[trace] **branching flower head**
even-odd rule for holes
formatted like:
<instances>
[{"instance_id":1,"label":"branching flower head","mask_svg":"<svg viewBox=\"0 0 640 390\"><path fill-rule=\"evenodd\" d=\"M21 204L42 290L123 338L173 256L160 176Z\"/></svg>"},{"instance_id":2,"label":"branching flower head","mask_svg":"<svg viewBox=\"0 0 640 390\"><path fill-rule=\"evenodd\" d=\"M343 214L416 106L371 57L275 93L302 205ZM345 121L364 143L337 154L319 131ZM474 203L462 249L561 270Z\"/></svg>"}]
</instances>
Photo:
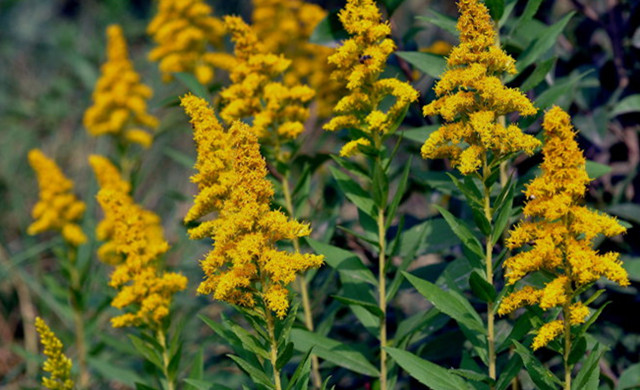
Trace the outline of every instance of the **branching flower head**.
<instances>
[{"instance_id":1,"label":"branching flower head","mask_svg":"<svg viewBox=\"0 0 640 390\"><path fill-rule=\"evenodd\" d=\"M111 275L109 285L119 290L111 305L120 309L131 306L133 310L112 319L112 325L116 327L145 325L155 330L168 314L173 295L186 288L187 280L183 275L162 270L160 258L170 247L164 239L159 217L135 204L128 194L113 188L105 187L98 194L98 200L106 214L111 216L113 223L113 248L120 256L120 261Z\"/></svg>"},{"instance_id":2,"label":"branching flower head","mask_svg":"<svg viewBox=\"0 0 640 390\"><path fill-rule=\"evenodd\" d=\"M389 22L382 22L381 13L373 0L349 0L344 9L340 11L339 17L346 31L351 35L327 60L337 68L331 76L337 80L347 80L346 87L349 92L334 107L335 117L323 127L327 131L335 131L346 128L359 130L363 136L346 144L341 152L344 157L356 154L358 145L379 145L382 140L393 132L406 112L408 106L418 98L418 92L410 85L394 78L378 79L383 71L388 57L395 49L395 44L389 37L391 30ZM388 110L380 109L381 102L388 97L392 97L395 101Z\"/></svg>"},{"instance_id":3,"label":"branching flower head","mask_svg":"<svg viewBox=\"0 0 640 390\"><path fill-rule=\"evenodd\" d=\"M543 289L537 289L527 286L505 297L499 308L499 314L506 314L524 306L536 304L544 310L559 306L567 306L571 325L578 325L584 322L590 312L575 294L576 290L603 277L623 286L629 285L627 273L622 266L617 253L598 253L593 247L593 239L600 234L609 237L624 233L625 229L615 218L580 205L590 181L585 170L585 159L574 138L575 134L568 114L558 107L554 107L545 114L543 125L546 140L543 152L542 175L534 179L527 187L525 193L529 199L522 212L529 220L518 225L511 233L506 243L511 250L531 243L531 249L519 253L504 262L506 282L512 285L531 273L543 270L555 276ZM562 332L555 320L540 328L533 345L534 349L542 347Z\"/></svg>"},{"instance_id":4,"label":"branching flower head","mask_svg":"<svg viewBox=\"0 0 640 390\"><path fill-rule=\"evenodd\" d=\"M274 192L271 182L267 178L266 163L260 153L257 137L247 125L238 121L234 122L226 135L203 99L187 96L181 101L191 119L199 155L196 167L199 171L194 177L199 185L200 193L186 219L192 221L215 211L218 218L203 222L189 232L192 239L211 237L215 246L200 263L206 276L198 289L198 293L211 295L215 299L246 307L254 307L257 302L263 302L266 308L281 317L285 316L290 302L287 287L295 279L296 274L321 265L324 257L310 254L291 253L279 250L276 245L280 240L290 240L311 234L309 226L290 219L279 211L271 210L270 205ZM214 137L219 134L226 142L213 142ZM210 136L205 136L207 129L213 129Z\"/></svg>"},{"instance_id":5,"label":"branching flower head","mask_svg":"<svg viewBox=\"0 0 640 390\"><path fill-rule=\"evenodd\" d=\"M237 120L245 120L253 117L252 130L262 140L276 144L296 138L304 129L304 123L309 115L308 103L316 96L314 90L305 85L297 84L288 85L279 81L283 73L288 70L291 62L282 55L270 52L252 28L238 16L228 16L223 19L235 45L235 64L230 74L232 84L220 92L221 108L220 116L228 125Z\"/></svg>"},{"instance_id":6,"label":"branching flower head","mask_svg":"<svg viewBox=\"0 0 640 390\"><path fill-rule=\"evenodd\" d=\"M533 115L538 111L528 98L518 90L504 86L499 78L504 72L516 74L515 61L495 44L497 33L487 7L478 0L459 0L458 5L461 14L456 28L460 31L460 44L453 48L447 60L447 69L435 87L435 91L438 98L423 108L424 115L441 115L446 122L427 139L421 150L423 158L449 158L462 174L472 174L482 165L487 153L491 151L497 158L521 151L531 155L541 143L533 137L525 134L514 124L506 126L498 122L498 117L514 112L524 115Z\"/></svg>"},{"instance_id":7,"label":"branching flower head","mask_svg":"<svg viewBox=\"0 0 640 390\"><path fill-rule=\"evenodd\" d=\"M281 53L294 64L283 76L283 83L288 86L307 84L316 91L316 100L319 106L319 115L323 117L329 115L333 106L337 100L338 83L329 79L330 71L327 58L332 52L331 48L311 43L309 40L318 23L326 17L327 13L322 7L302 0L253 0L252 26L254 31L264 44L266 51L273 53Z\"/></svg>"},{"instance_id":8,"label":"branching flower head","mask_svg":"<svg viewBox=\"0 0 640 390\"><path fill-rule=\"evenodd\" d=\"M63 345L59 338L54 334L46 323L40 317L36 317L35 323L36 329L40 337L40 341L44 348L44 355L48 357L43 366L43 370L49 373L51 377L42 377L42 385L46 388L52 390L72 390L74 387L74 382L71 378L72 361L63 353Z\"/></svg>"},{"instance_id":9,"label":"branching flower head","mask_svg":"<svg viewBox=\"0 0 640 390\"><path fill-rule=\"evenodd\" d=\"M165 82L173 80L173 73L182 72L193 73L201 84L208 84L213 80L215 67L227 69L232 65L232 58L225 53L213 52L212 48L221 46L225 30L221 20L213 16L213 9L203 0L159 0L158 5L158 12L148 26L146 31L158 45L149 54L149 60L154 61L159 61L159 67Z\"/></svg>"},{"instance_id":10,"label":"branching flower head","mask_svg":"<svg viewBox=\"0 0 640 390\"><path fill-rule=\"evenodd\" d=\"M32 235L51 230L60 232L65 240L73 246L77 246L87 241L87 237L77 223L82 217L86 208L84 202L80 201L72 192L73 188L73 182L67 178L53 160L49 159L38 149L34 149L29 152L28 157L29 162L36 174L39 187L39 200L32 210L32 215L35 221L29 226L27 232Z\"/></svg>"},{"instance_id":11,"label":"branching flower head","mask_svg":"<svg viewBox=\"0 0 640 390\"><path fill-rule=\"evenodd\" d=\"M126 42L121 27L117 25L112 25L107 28L107 62L102 65L101 74L92 96L93 104L84 114L83 122L89 133L95 136L110 134L116 137L123 143L136 143L148 148L152 142L152 135L144 129L155 129L158 125L158 120L147 112L147 101L152 95L152 89L141 82L139 74L135 70L128 55Z\"/></svg>"}]
</instances>

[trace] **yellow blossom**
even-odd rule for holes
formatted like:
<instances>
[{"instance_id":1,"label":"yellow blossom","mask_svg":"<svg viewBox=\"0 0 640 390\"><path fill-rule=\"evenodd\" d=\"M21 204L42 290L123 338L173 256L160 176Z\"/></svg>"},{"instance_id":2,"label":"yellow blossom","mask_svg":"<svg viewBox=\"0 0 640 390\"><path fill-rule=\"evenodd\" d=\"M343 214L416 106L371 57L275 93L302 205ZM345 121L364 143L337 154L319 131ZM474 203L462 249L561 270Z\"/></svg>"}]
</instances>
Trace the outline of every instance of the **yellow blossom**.
<instances>
[{"instance_id":1,"label":"yellow blossom","mask_svg":"<svg viewBox=\"0 0 640 390\"><path fill-rule=\"evenodd\" d=\"M189 232L192 239L211 237L214 243L213 248L200 263L206 277L198 289L198 293L210 295L215 299L246 307L254 307L259 300L270 310L283 318L289 306L287 286L294 280L297 274L322 265L323 257L310 254L291 253L277 249L276 242L310 235L309 226L290 219L280 211L272 210L270 206L274 193L271 182L267 178L266 162L261 155L256 136L246 124L236 121L226 133L215 118L214 113L203 99L189 95L182 99L182 105L191 117L198 154L196 165L198 172L193 179L199 186L200 193L185 220L193 221L215 211L218 218L202 222Z\"/></svg>"},{"instance_id":2,"label":"yellow blossom","mask_svg":"<svg viewBox=\"0 0 640 390\"><path fill-rule=\"evenodd\" d=\"M425 48L420 49L421 52L425 52L443 56L448 55L451 51L453 47L450 43L442 40L437 40L429 46Z\"/></svg>"},{"instance_id":3,"label":"yellow blossom","mask_svg":"<svg viewBox=\"0 0 640 390\"><path fill-rule=\"evenodd\" d=\"M340 157L350 157L354 155L359 151L358 146L362 145L363 146L370 146L371 144L369 140L362 138L358 138L358 139L350 141L343 146L340 152Z\"/></svg>"},{"instance_id":4,"label":"yellow blossom","mask_svg":"<svg viewBox=\"0 0 640 390\"><path fill-rule=\"evenodd\" d=\"M200 83L207 84L214 79L214 67L229 69L233 67L233 58L226 53L212 52L212 48L221 46L225 30L221 20L213 16L213 9L203 0L159 0L157 13L148 26L146 31L153 39L157 45L149 54L149 60L154 61L159 61L159 66L164 82L173 80L173 73L186 72L194 74Z\"/></svg>"},{"instance_id":5,"label":"yellow blossom","mask_svg":"<svg viewBox=\"0 0 640 390\"><path fill-rule=\"evenodd\" d=\"M537 332L532 345L533 350L536 350L545 346L563 332L564 325L562 320L555 320L551 322L544 324Z\"/></svg>"},{"instance_id":6,"label":"yellow blossom","mask_svg":"<svg viewBox=\"0 0 640 390\"><path fill-rule=\"evenodd\" d=\"M349 0L344 9L340 11L339 17L346 31L350 34L350 38L344 41L328 59L329 63L335 66L336 70L332 74L333 79L346 82L348 93L339 100L334 108L335 117L323 127L328 131L334 131L346 128L358 129L366 134L366 138L349 142L341 152L344 157L355 151L356 143L368 142L378 145L395 130L410 104L418 99L418 92L409 84L393 78L378 79L384 69L388 57L395 49L395 43L389 37L391 30L388 22L383 22L380 11L373 0ZM391 107L383 111L380 107L384 98L391 98L393 102Z\"/></svg>"},{"instance_id":7,"label":"yellow blossom","mask_svg":"<svg viewBox=\"0 0 640 390\"><path fill-rule=\"evenodd\" d=\"M50 378L42 377L42 385L46 388L52 390L72 390L74 387L74 382L71 378L72 361L63 353L63 344L44 321L40 317L36 317L35 322L36 329L40 337L40 341L44 348L44 355L48 357L43 366L43 371L50 373Z\"/></svg>"},{"instance_id":8,"label":"yellow blossom","mask_svg":"<svg viewBox=\"0 0 640 390\"><path fill-rule=\"evenodd\" d=\"M33 235L51 230L60 232L65 240L71 245L77 246L87 241L87 237L77 223L83 216L85 209L85 204L72 193L74 183L64 175L54 161L48 158L38 149L32 149L28 154L28 160L37 177L39 188L39 200L31 211L34 221L28 228L27 233Z\"/></svg>"},{"instance_id":9,"label":"yellow blossom","mask_svg":"<svg viewBox=\"0 0 640 390\"><path fill-rule=\"evenodd\" d=\"M283 141L294 139L303 131L305 122L309 115L308 104L315 96L315 91L310 87L296 83L279 81L283 74L288 75L291 61L282 55L271 52L265 42L259 38L255 31L238 16L228 16L224 19L226 27L232 36L232 40L235 44L235 64L230 73L232 84L220 92L221 111L220 116L228 125L237 120L252 118L252 130L261 140L279 145Z\"/></svg>"},{"instance_id":10,"label":"yellow blossom","mask_svg":"<svg viewBox=\"0 0 640 390\"><path fill-rule=\"evenodd\" d=\"M143 129L155 129L158 125L158 120L147 112L147 101L152 95L152 89L141 82L140 77L134 69L128 55L126 42L121 27L117 25L112 25L107 28L107 62L102 65L101 74L92 96L93 105L86 110L83 120L84 125L90 134L94 136L100 136L110 134L117 137L119 141L126 144L136 143L148 148L152 142L152 135Z\"/></svg>"},{"instance_id":11,"label":"yellow blossom","mask_svg":"<svg viewBox=\"0 0 640 390\"><path fill-rule=\"evenodd\" d=\"M320 117L328 116L338 97L339 83L329 79L331 71L327 59L333 50L328 47L310 43L309 40L317 24L326 17L327 13L322 7L302 0L253 0L252 27L258 37L260 37L268 52L282 54L294 64L283 76L284 84L288 86L307 84L316 92L316 100L318 104L318 112Z\"/></svg>"},{"instance_id":12,"label":"yellow blossom","mask_svg":"<svg viewBox=\"0 0 640 390\"><path fill-rule=\"evenodd\" d=\"M507 259L504 264L507 283L512 285L531 273L543 270L555 276L540 292L540 298L534 302L526 302L530 305L537 304L544 310L559 306L564 306L565 318L572 326L583 323L589 311L574 292L581 287L604 277L622 286L630 284L626 273L616 252L601 254L594 249L592 241L597 235L612 236L623 233L626 229L614 218L581 205L589 182L585 167L585 159L574 138L575 134L568 114L558 107L554 107L545 114L543 125L545 140L543 152L542 174L527 185L525 192L528 199L522 212L528 220L517 225L507 240L507 246L511 249L516 249L528 244L532 247ZM558 320L546 325L540 331L534 342L534 349L544 346L560 332L555 324L562 321ZM513 310L515 302L522 302L521 295L529 286L504 298L499 309L501 315Z\"/></svg>"},{"instance_id":13,"label":"yellow blossom","mask_svg":"<svg viewBox=\"0 0 640 390\"><path fill-rule=\"evenodd\" d=\"M119 290L111 305L120 309L131 306L131 311L112 319L112 325L116 327L144 325L156 329L169 313L169 307L174 294L186 288L187 280L184 276L173 272L166 272L161 269L160 257L170 248L164 239L159 217L135 204L128 194L113 188L105 187L98 194L98 200L106 214L111 216L113 223L113 248L122 258L111 275L109 285Z\"/></svg>"},{"instance_id":14,"label":"yellow blossom","mask_svg":"<svg viewBox=\"0 0 640 390\"><path fill-rule=\"evenodd\" d=\"M421 150L423 158L441 158L448 157L462 174L471 174L481 167L488 151L497 158L521 151L531 155L541 143L533 137L525 134L514 124L506 126L498 122L498 117L514 112L524 115L534 115L537 110L528 98L518 90L504 86L498 77L504 72L515 73L515 61L496 45L496 31L487 7L477 0L459 0L458 5L461 14L456 28L460 31L460 44L452 49L447 60L447 69L435 86L435 91L438 98L423 108L424 115L441 115L446 122L426 140Z\"/></svg>"}]
</instances>

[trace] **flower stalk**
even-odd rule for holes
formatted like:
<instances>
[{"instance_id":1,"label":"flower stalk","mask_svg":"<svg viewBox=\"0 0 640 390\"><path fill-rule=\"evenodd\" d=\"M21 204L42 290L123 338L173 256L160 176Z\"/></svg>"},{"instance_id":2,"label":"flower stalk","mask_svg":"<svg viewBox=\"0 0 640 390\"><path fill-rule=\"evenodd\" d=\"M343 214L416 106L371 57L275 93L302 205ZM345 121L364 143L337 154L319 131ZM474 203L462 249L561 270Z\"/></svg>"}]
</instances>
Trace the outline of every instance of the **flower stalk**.
<instances>
[{"instance_id":1,"label":"flower stalk","mask_svg":"<svg viewBox=\"0 0 640 390\"><path fill-rule=\"evenodd\" d=\"M269 336L270 348L270 360L273 370L273 377L275 388L277 390L282 390L281 380L280 375L280 371L277 367L278 347L278 342L275 336L275 325L273 316L270 309L266 308L265 312L267 323L267 328Z\"/></svg>"}]
</instances>

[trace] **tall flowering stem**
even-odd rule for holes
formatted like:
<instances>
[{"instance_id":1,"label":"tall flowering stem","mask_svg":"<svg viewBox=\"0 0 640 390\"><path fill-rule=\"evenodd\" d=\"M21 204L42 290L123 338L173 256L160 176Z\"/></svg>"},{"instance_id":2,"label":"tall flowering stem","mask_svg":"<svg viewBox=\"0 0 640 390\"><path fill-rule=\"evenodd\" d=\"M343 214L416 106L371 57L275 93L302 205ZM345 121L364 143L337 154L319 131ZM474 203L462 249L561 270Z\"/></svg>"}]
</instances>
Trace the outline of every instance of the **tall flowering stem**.
<instances>
[{"instance_id":1,"label":"tall flowering stem","mask_svg":"<svg viewBox=\"0 0 640 390\"><path fill-rule=\"evenodd\" d=\"M334 109L335 116L323 127L329 132L349 128L356 137L344 145L339 153L343 157L350 157L362 152L367 152L367 156L373 156L372 183L376 206L375 218L378 229L378 303L381 314L379 329L380 351L380 389L386 390L388 385L387 342L387 323L386 319L387 303L386 278L387 252L386 233L388 222L393 216L387 214L388 208L388 183L387 172L389 165L386 161L384 141L393 135L405 115L409 105L418 99L418 93L411 85L394 78L380 78L389 56L395 49L394 41L389 38L391 31L389 23L383 21L380 11L373 0L349 0L344 8L339 12L339 17L350 38L344 41L328 59L329 63L336 67L331 77L337 80L346 80L347 95L339 100ZM393 104L387 110L382 109L381 104L384 98L392 98Z\"/></svg>"},{"instance_id":2,"label":"tall flowering stem","mask_svg":"<svg viewBox=\"0 0 640 390\"><path fill-rule=\"evenodd\" d=\"M167 346L166 320L170 313L170 306L174 294L185 289L188 281L182 274L164 271L160 258L170 247L164 239L160 218L155 214L137 205L129 194L131 186L123 179L115 166L105 157L94 155L89 158L101 188L97 197L106 216L97 227L96 236L106 242L97 250L100 260L115 267L108 284L119 291L111 304L118 309L130 308L127 312L111 319L112 327L138 327L143 331L149 331L160 347L159 353L162 358L162 370L169 389L176 389L176 379L169 371L170 355Z\"/></svg>"},{"instance_id":3,"label":"tall flowering stem","mask_svg":"<svg viewBox=\"0 0 640 390\"><path fill-rule=\"evenodd\" d=\"M602 277L622 286L629 285L628 276L619 259L619 254L614 252L601 254L593 248L593 240L599 235L610 237L624 233L626 229L613 217L590 209L580 204L585 196L586 188L590 180L585 169L585 159L575 140L575 132L571 125L569 115L558 107L554 107L545 114L543 125L546 141L543 150L544 158L541 175L528 184L525 193L528 199L523 211L528 220L522 222L511 231L507 242L508 248L515 249L531 244L531 249L519 253L504 262L507 285L515 285L531 273L544 272L552 276L552 280L539 289L526 285L506 296L500 304L498 314L502 315L510 313L521 307L536 305L546 311L556 307L562 308L561 318L556 314L538 330L532 344L534 350L540 349L562 334L564 338L563 356L565 371L564 389L571 390L571 376L572 366L569 361L573 341L571 327L583 324L590 313L586 303L580 299L581 292Z\"/></svg>"},{"instance_id":4,"label":"tall flowering stem","mask_svg":"<svg viewBox=\"0 0 640 390\"><path fill-rule=\"evenodd\" d=\"M464 175L475 177L482 183L480 212L486 226L480 228L485 234L485 276L488 283L494 285L493 248L502 233L495 231L491 194L494 176L505 170L504 164L513 154L523 151L530 156L541 143L533 137L525 134L514 124L506 125L504 118L506 114L517 112L521 115L533 115L537 110L529 99L518 90L504 86L499 78L504 72L516 74L515 61L499 47L497 30L486 6L477 0L459 0L458 5L460 13L457 28L460 32L460 44L453 48L447 60L447 69L435 87L437 99L424 107L424 115L441 115L445 123L427 139L421 149L422 158L449 158L454 166ZM487 348L489 377L496 379L495 329L494 322L494 302L489 301L487 309ZM501 183L507 184L503 177Z\"/></svg>"},{"instance_id":5,"label":"tall flowering stem","mask_svg":"<svg viewBox=\"0 0 640 390\"><path fill-rule=\"evenodd\" d=\"M252 128L241 122L235 120L227 132L218 122L213 111L204 100L188 95L182 99L182 104L191 118L198 154L195 167L198 171L191 180L198 184L200 191L185 218L186 222L195 221L215 212L218 218L202 222L188 231L192 239L211 237L215 246L200 263L206 277L198 288L198 292L245 309L259 312L267 330L269 350L268 355L273 371L273 384L277 390L281 388L280 372L276 363L280 353L276 336L275 321L283 319L287 314L290 304L288 285L296 279L296 275L309 269L319 267L323 262L323 257L311 254L293 253L280 250L276 247L277 242L310 235L310 226L286 217L281 211L271 210L270 204L274 194L273 186L267 178L266 162L260 153L260 146Z\"/></svg>"},{"instance_id":6,"label":"tall flowering stem","mask_svg":"<svg viewBox=\"0 0 640 390\"><path fill-rule=\"evenodd\" d=\"M76 261L78 246L86 242L87 237L78 224L87 206L73 194L73 182L65 176L55 162L47 157L38 149L32 149L27 156L31 166L36 173L39 187L39 200L32 210L32 215L35 220L28 228L27 232L33 235L48 231L55 231L60 233L67 244L66 259L69 263L69 295L74 317L74 322L80 375L79 386L85 389L89 384L90 379L86 361L87 357L87 351L85 337L84 309L81 272Z\"/></svg>"}]
</instances>

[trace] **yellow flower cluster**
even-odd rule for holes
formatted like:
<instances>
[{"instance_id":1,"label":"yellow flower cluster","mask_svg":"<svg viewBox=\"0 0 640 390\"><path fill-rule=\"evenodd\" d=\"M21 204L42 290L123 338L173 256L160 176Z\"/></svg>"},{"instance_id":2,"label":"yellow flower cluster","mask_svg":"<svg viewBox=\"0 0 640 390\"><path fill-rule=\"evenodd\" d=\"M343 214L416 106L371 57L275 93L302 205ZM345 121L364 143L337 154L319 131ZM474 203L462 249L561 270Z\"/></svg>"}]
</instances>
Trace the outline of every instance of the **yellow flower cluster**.
<instances>
[{"instance_id":1,"label":"yellow flower cluster","mask_svg":"<svg viewBox=\"0 0 640 390\"><path fill-rule=\"evenodd\" d=\"M491 152L498 157L521 151L531 155L541 142L529 135L523 134L520 128L513 124L508 126L498 123L498 117L513 112L518 112L522 115L533 115L538 111L528 98L517 89L504 87L499 77L503 72L516 73L515 60L496 45L496 32L487 7L477 0L459 0L458 5L461 14L456 28L460 31L460 44L452 49L447 61L448 68L434 88L438 98L424 107L423 112L425 116L440 114L446 122L427 139L421 150L422 158L449 158L461 173L468 174L475 172L482 164L487 152Z\"/></svg>"},{"instance_id":2,"label":"yellow flower cluster","mask_svg":"<svg viewBox=\"0 0 640 390\"><path fill-rule=\"evenodd\" d=\"M232 65L232 59L228 54L209 51L210 49L221 45L225 30L221 20L213 16L213 9L203 0L160 0L158 6L158 12L147 27L147 32L158 45L149 54L149 60L154 61L159 61L159 68L162 74L163 80L167 82L172 80L172 74L178 72L186 72L193 73L200 83L207 84L213 80L215 67L227 69Z\"/></svg>"},{"instance_id":3,"label":"yellow flower cluster","mask_svg":"<svg viewBox=\"0 0 640 390\"><path fill-rule=\"evenodd\" d=\"M59 231L67 242L75 247L87 241L87 237L76 222L82 218L85 210L85 204L81 201L71 192L73 188L73 182L64 175L54 161L48 158L39 149L33 149L28 154L28 160L37 177L39 188L39 200L32 210L32 215L35 220L28 228L27 233L33 235L51 230Z\"/></svg>"},{"instance_id":4,"label":"yellow flower cluster","mask_svg":"<svg viewBox=\"0 0 640 390\"><path fill-rule=\"evenodd\" d=\"M321 118L329 115L336 100L338 83L330 80L330 68L326 58L333 52L331 48L308 42L317 24L326 17L327 13L322 7L300 0L253 0L252 26L257 36L261 38L267 51L273 53L281 53L294 64L283 77L284 85L291 86L306 83L316 91L316 100L318 104L318 111Z\"/></svg>"},{"instance_id":5,"label":"yellow flower cluster","mask_svg":"<svg viewBox=\"0 0 640 390\"><path fill-rule=\"evenodd\" d=\"M288 86L278 80L292 62L281 55L270 53L249 25L238 16L226 16L225 25L232 36L232 40L235 44L235 64L230 74L232 84L220 92L222 110L219 114L228 125L237 120L253 118L252 129L259 138L278 145L280 141L296 138L304 129L304 121L309 117L309 109L305 106L315 97L315 92L306 85L295 84Z\"/></svg>"},{"instance_id":6,"label":"yellow flower cluster","mask_svg":"<svg viewBox=\"0 0 640 390\"><path fill-rule=\"evenodd\" d=\"M532 246L530 250L518 253L504 262L506 282L511 286L531 273L542 269L557 276L543 288L538 290L528 286L505 297L500 306L498 313L504 315L526 305L536 305L545 310L559 306L567 306L571 325L578 325L584 322L589 313L588 309L580 300L572 304L576 289L604 277L622 286L629 285L628 277L616 253L601 254L592 248L592 241L597 235L614 236L626 231L615 218L589 209L579 204L586 191L586 185L590 182L585 169L585 159L574 138L575 134L568 114L558 107L554 107L545 114L543 125L546 140L543 152L542 175L534 179L527 187L525 193L529 199L522 213L531 220L520 223L511 233L506 245L512 250L528 244ZM533 345L534 349L544 346L562 331L555 321L543 326L539 331Z\"/></svg>"},{"instance_id":7,"label":"yellow flower cluster","mask_svg":"<svg viewBox=\"0 0 640 390\"><path fill-rule=\"evenodd\" d=\"M395 44L389 37L391 30L389 22L382 22L382 15L373 0L349 0L344 9L340 11L339 17L345 29L351 36L328 59L329 63L335 66L336 70L331 74L334 80L347 80L346 87L349 92L339 100L334 109L336 116L324 126L325 130L334 131L346 128L358 129L366 135L350 142L343 147L340 155L347 156L355 154L359 145L373 144L378 145L381 140L393 131L411 103L417 100L419 93L410 85L394 78L378 79L384 69L388 57L395 49ZM381 102L390 96L395 100L386 112L379 108Z\"/></svg>"},{"instance_id":8,"label":"yellow flower cluster","mask_svg":"<svg viewBox=\"0 0 640 390\"><path fill-rule=\"evenodd\" d=\"M158 125L158 120L147 112L147 101L152 95L152 89L141 82L139 74L135 70L128 55L126 42L121 27L117 25L112 25L107 28L108 45L107 50L107 62L102 65L101 74L92 96L93 105L87 109L84 115L83 122L89 133L95 136L110 134L118 137L119 141L125 143L136 143L148 148L152 142L152 135L143 129L155 129Z\"/></svg>"},{"instance_id":9,"label":"yellow flower cluster","mask_svg":"<svg viewBox=\"0 0 640 390\"><path fill-rule=\"evenodd\" d=\"M35 323L36 329L40 337L41 344L44 346L44 355L48 357L43 366L44 371L50 373L50 378L42 377L42 385L46 388L52 390L72 390L74 387L74 382L71 378L72 361L63 353L63 344L40 317L36 317Z\"/></svg>"},{"instance_id":10,"label":"yellow flower cluster","mask_svg":"<svg viewBox=\"0 0 640 390\"><path fill-rule=\"evenodd\" d=\"M199 185L200 193L184 221L193 221L213 212L217 213L217 219L202 222L199 226L189 231L191 239L210 237L214 240L214 247L200 263L206 276L198 289L199 294L211 294L215 299L246 307L254 307L258 299L280 317L284 317L289 306L287 286L296 279L296 274L320 266L323 262L323 257L310 254L291 253L278 250L275 243L309 235L309 226L287 218L282 212L271 210L270 206L274 193L271 182L267 178L266 162L260 154L257 138L248 125L236 120L226 134L216 119L214 113L203 99L188 95L182 99L182 104L189 115L194 129L194 139L198 147L197 174L191 179Z\"/></svg>"},{"instance_id":11,"label":"yellow flower cluster","mask_svg":"<svg viewBox=\"0 0 640 390\"><path fill-rule=\"evenodd\" d=\"M90 155L89 162L93 169L100 188L110 188L125 194L129 194L131 187L127 181L123 180L118 169L105 157L97 155ZM115 215L108 210L104 210L105 214L104 218L98 224L96 228L96 238L104 243L98 248L97 253L100 260L111 265L115 265L122 261L122 257L116 250L116 244L113 240L115 221Z\"/></svg>"},{"instance_id":12,"label":"yellow flower cluster","mask_svg":"<svg viewBox=\"0 0 640 390\"><path fill-rule=\"evenodd\" d=\"M168 314L173 294L186 288L187 280L182 274L162 271L159 259L170 247L164 239L159 217L135 204L129 195L115 187L104 186L99 192L97 197L107 217L113 225L109 225L112 243L109 249L120 255L117 259L114 255L110 257L116 267L110 278L109 285L119 290L111 305L120 309L131 305L137 311L126 313L112 319L112 326L117 327L144 325L156 329Z\"/></svg>"}]
</instances>

